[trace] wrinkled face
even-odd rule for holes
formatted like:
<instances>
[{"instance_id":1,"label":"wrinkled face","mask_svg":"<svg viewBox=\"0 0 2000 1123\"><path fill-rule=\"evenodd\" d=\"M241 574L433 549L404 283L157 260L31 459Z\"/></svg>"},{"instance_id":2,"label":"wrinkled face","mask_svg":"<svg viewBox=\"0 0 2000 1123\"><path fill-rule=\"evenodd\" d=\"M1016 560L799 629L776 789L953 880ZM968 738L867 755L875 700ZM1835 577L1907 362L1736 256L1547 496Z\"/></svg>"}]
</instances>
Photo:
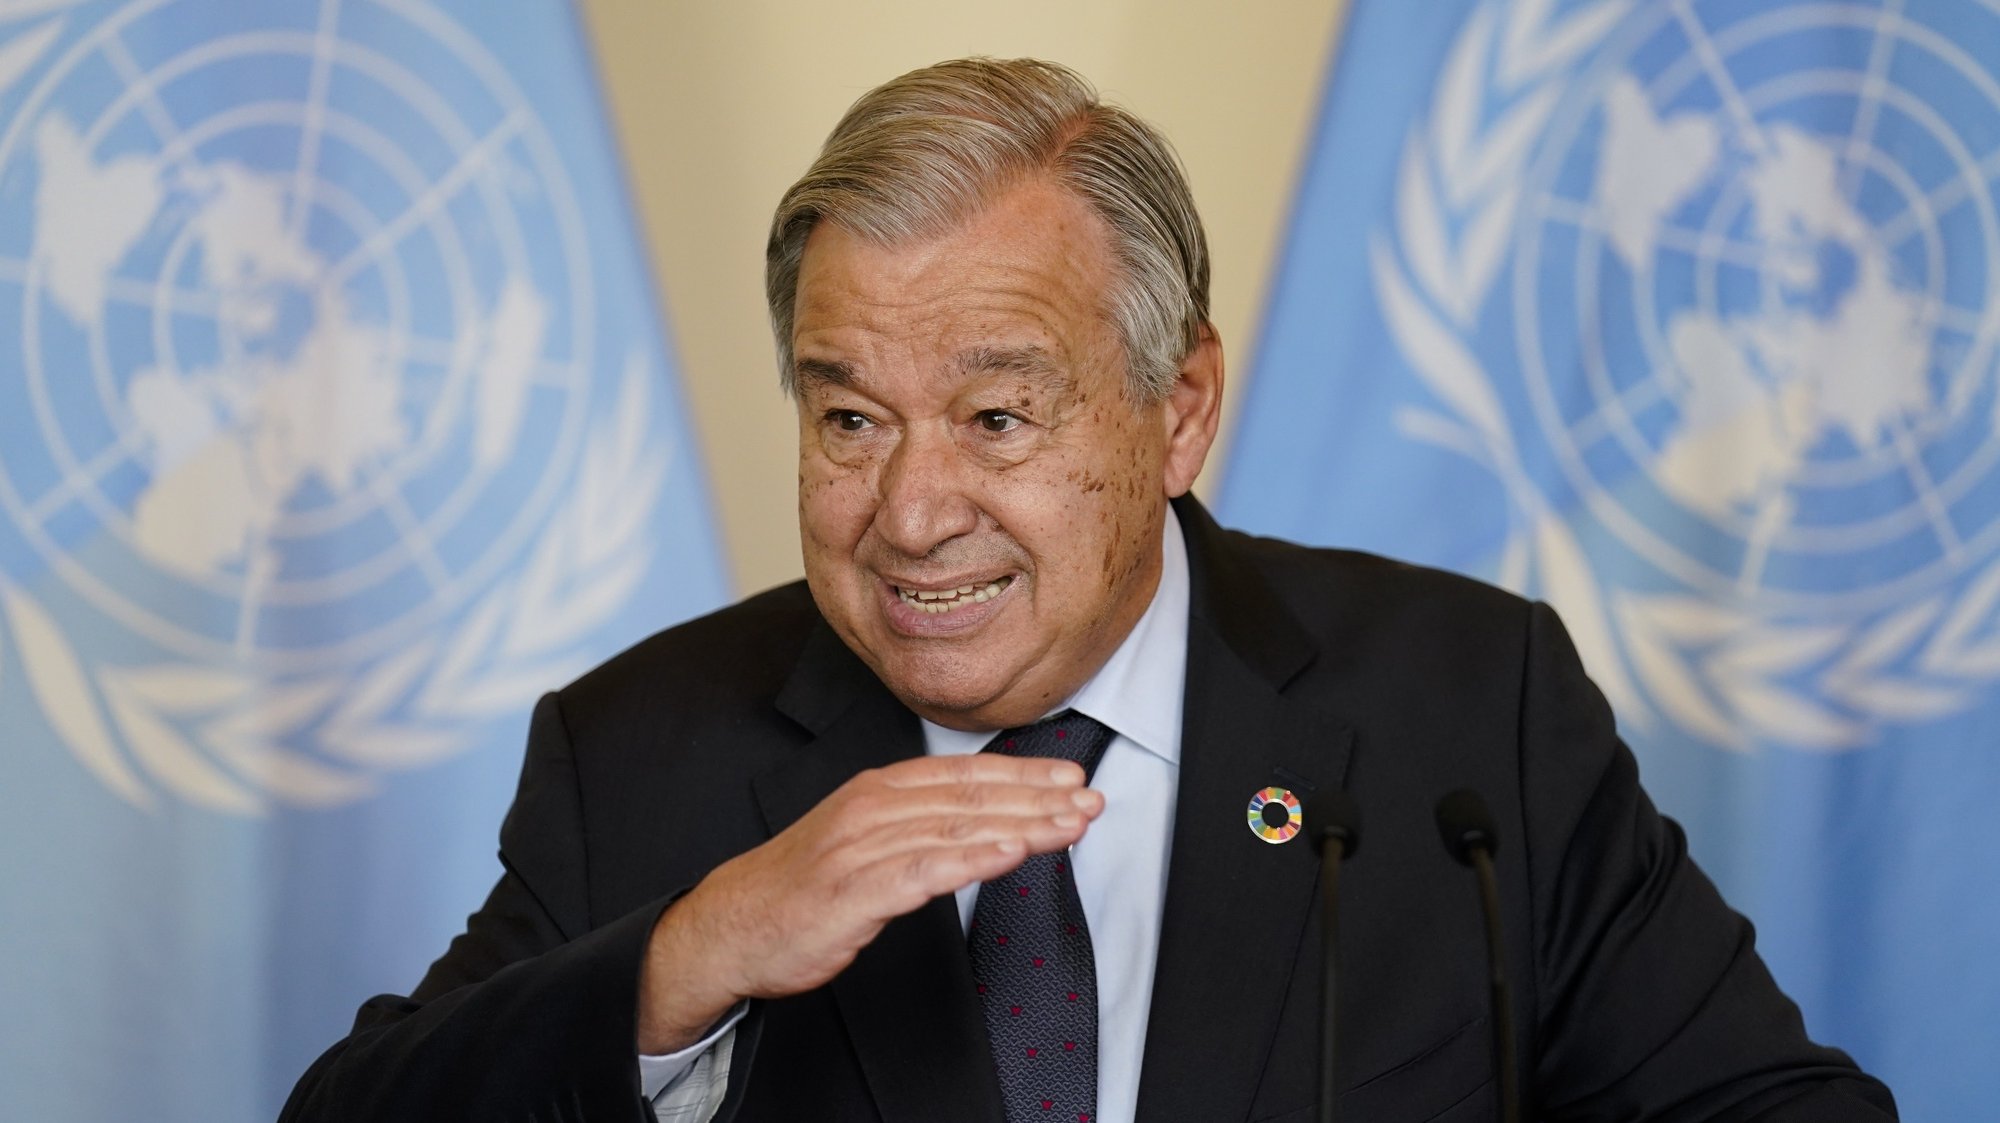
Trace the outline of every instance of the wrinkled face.
<instances>
[{"instance_id":1,"label":"wrinkled face","mask_svg":"<svg viewBox=\"0 0 2000 1123\"><path fill-rule=\"evenodd\" d=\"M932 241L884 248L827 223L807 240L797 291L794 335L800 426L800 513L806 575L816 602L833 627L905 704L934 722L962 729L994 729L1031 722L1078 688L1107 659L1142 614L1157 587L1166 500L1190 487L1213 434L1221 377L1219 351L1206 340L1176 390L1163 402L1140 404L1127 393L1124 351L1105 309L1116 272L1107 230L1082 202L1038 180L1011 189L952 233Z\"/></svg>"}]
</instances>

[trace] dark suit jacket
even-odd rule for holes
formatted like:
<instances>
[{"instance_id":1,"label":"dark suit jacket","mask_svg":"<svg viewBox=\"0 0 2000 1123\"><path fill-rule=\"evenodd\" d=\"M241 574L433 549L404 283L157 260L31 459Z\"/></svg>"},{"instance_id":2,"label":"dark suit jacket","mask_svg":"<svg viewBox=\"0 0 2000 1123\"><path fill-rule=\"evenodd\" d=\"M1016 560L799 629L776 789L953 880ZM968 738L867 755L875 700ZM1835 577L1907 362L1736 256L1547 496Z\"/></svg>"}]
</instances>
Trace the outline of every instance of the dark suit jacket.
<instances>
[{"instance_id":1,"label":"dark suit jacket","mask_svg":"<svg viewBox=\"0 0 2000 1123\"><path fill-rule=\"evenodd\" d=\"M1473 582L1354 553L1308 549L1222 530L1192 501L1179 502L1193 580L1181 776L1138 1114L1147 1123L1310 1120L1315 1099L1319 965L1318 860L1307 841L1270 846L1244 826L1250 794L1272 783L1302 792L1310 824L1313 791L1344 786L1363 808L1366 839L1342 875L1343 1118L1384 1123L1494 1118L1484 943L1474 881L1442 849L1430 813L1440 793L1465 785L1481 791L1495 814L1521 1080L1536 1119L1893 1119L1889 1094L1837 1052L1812 1045L1753 949L1751 930L1689 861L1679 827L1657 815L1553 612ZM827 627L799 583L652 637L539 704L517 799L501 832L502 881L410 998L379 996L301 1081L284 1115L295 1120L646 1120L634 1064L636 981L648 934L664 905L717 864L779 832L858 770L922 753L920 726ZM754 1006L739 1031L724 1117L744 1121L999 1121L998 1088L951 897L896 921L825 989Z\"/></svg>"}]
</instances>

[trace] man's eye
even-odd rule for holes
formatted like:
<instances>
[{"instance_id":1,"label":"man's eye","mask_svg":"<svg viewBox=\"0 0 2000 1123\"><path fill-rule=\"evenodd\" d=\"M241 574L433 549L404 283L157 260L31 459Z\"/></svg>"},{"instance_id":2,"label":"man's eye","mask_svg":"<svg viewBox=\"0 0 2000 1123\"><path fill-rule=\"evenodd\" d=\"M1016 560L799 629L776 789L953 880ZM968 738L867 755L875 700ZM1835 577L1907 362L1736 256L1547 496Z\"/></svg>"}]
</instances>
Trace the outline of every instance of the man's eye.
<instances>
[{"instance_id":1,"label":"man's eye","mask_svg":"<svg viewBox=\"0 0 2000 1123\"><path fill-rule=\"evenodd\" d=\"M848 410L829 410L826 417L838 429L845 432L853 432L866 428L869 424L868 418L859 412Z\"/></svg>"},{"instance_id":2,"label":"man's eye","mask_svg":"<svg viewBox=\"0 0 2000 1123\"><path fill-rule=\"evenodd\" d=\"M1011 413L999 410L986 410L976 415L977 423L988 432L1003 433L1019 427L1021 419Z\"/></svg>"}]
</instances>

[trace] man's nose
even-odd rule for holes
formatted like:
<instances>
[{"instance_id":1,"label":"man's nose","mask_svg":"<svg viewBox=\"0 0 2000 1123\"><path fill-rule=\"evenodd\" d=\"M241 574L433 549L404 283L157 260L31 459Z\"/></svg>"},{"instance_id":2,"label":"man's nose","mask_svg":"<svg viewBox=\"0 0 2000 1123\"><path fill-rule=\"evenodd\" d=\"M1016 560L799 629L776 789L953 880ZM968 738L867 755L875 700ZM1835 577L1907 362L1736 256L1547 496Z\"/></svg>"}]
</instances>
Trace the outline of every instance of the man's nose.
<instances>
[{"instance_id":1,"label":"man's nose","mask_svg":"<svg viewBox=\"0 0 2000 1123\"><path fill-rule=\"evenodd\" d=\"M979 511L968 492L965 466L948 430L942 426L911 426L889 456L880 479L880 503L876 515L876 532L891 546L906 557L921 558L946 541L975 530Z\"/></svg>"}]
</instances>

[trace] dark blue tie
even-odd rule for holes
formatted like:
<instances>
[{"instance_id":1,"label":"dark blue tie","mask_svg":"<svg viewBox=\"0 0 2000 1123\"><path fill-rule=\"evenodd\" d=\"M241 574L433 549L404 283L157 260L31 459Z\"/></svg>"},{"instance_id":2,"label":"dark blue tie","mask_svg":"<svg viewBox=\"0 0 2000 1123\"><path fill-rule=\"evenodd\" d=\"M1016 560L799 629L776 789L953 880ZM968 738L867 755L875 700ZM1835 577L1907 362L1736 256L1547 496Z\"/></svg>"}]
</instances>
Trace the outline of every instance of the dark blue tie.
<instances>
[{"instance_id":1,"label":"dark blue tie","mask_svg":"<svg viewBox=\"0 0 2000 1123\"><path fill-rule=\"evenodd\" d=\"M1090 1123L1096 1119L1097 1063L1097 992L1092 948L1067 852L1030 856L1016 871L981 885L968 935L968 945L1009 1123L1056 1120ZM1000 733L984 750L1016 756L1068 759L1091 775L1114 734L1107 726L1071 710L1033 725Z\"/></svg>"}]
</instances>

